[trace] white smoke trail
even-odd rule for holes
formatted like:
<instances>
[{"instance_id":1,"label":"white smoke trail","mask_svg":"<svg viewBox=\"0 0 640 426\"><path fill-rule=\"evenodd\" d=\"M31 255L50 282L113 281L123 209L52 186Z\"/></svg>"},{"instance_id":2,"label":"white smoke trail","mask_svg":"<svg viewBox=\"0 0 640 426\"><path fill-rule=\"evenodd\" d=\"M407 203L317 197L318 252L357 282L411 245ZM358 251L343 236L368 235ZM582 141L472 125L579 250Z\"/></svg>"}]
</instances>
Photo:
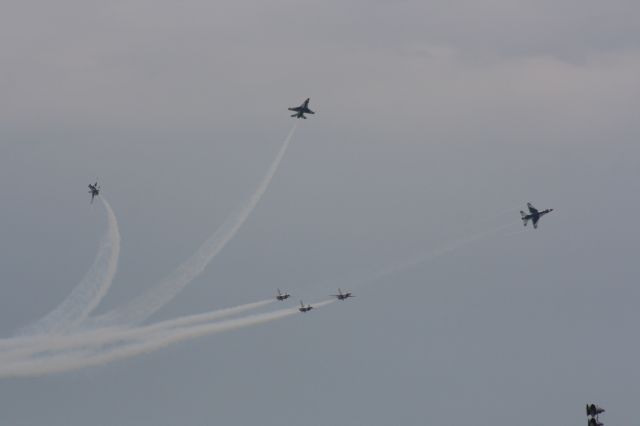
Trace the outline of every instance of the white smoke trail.
<instances>
[{"instance_id":1,"label":"white smoke trail","mask_svg":"<svg viewBox=\"0 0 640 426\"><path fill-rule=\"evenodd\" d=\"M107 214L108 228L101 241L98 252L91 267L81 281L58 307L36 322L23 330L23 334L51 334L62 333L74 328L87 318L90 313L96 308L109 289L117 270L120 247L120 234L117 220L111 207L104 197L100 197Z\"/></svg>"},{"instance_id":2,"label":"white smoke trail","mask_svg":"<svg viewBox=\"0 0 640 426\"><path fill-rule=\"evenodd\" d=\"M1 363L0 368L0 378L34 376L64 372L92 366L102 365L111 362L128 358L147 353L187 340L208 335L266 323L298 314L298 308L288 308L282 310L214 323L210 323L181 328L170 332L158 333L140 342L122 346L93 354L89 354L85 351L68 353L57 356L46 356L36 359L31 359L10 363ZM336 301L334 299L314 304L315 309Z\"/></svg>"},{"instance_id":3,"label":"white smoke trail","mask_svg":"<svg viewBox=\"0 0 640 426\"><path fill-rule=\"evenodd\" d=\"M151 325L134 328L124 328L108 327L96 329L88 329L77 333L61 335L40 335L29 338L9 339L1 342L5 344L0 350L0 362L5 362L26 357L31 357L46 352L75 349L88 346L105 345L123 341L143 338L157 332L220 319L263 307L273 302L273 298L261 301L250 303L200 314L190 315L170 320L162 321Z\"/></svg>"},{"instance_id":4,"label":"white smoke trail","mask_svg":"<svg viewBox=\"0 0 640 426\"><path fill-rule=\"evenodd\" d=\"M188 284L203 272L205 268L223 249L235 236L257 205L268 188L292 139L296 126L295 124L286 138L264 177L255 191L238 212L230 217L191 257L184 262L172 273L157 285L121 308L116 309L98 318L98 323L106 325L121 324L136 324L142 322L179 294Z\"/></svg>"},{"instance_id":5,"label":"white smoke trail","mask_svg":"<svg viewBox=\"0 0 640 426\"><path fill-rule=\"evenodd\" d=\"M504 224L452 242L432 251L421 253L408 259L379 270L363 278L350 283L342 283L343 286L349 285L354 289L366 283L370 283L375 282L385 277L434 259L439 257L445 254L453 252L478 240L495 234L510 227L514 226L515 222Z\"/></svg>"}]
</instances>

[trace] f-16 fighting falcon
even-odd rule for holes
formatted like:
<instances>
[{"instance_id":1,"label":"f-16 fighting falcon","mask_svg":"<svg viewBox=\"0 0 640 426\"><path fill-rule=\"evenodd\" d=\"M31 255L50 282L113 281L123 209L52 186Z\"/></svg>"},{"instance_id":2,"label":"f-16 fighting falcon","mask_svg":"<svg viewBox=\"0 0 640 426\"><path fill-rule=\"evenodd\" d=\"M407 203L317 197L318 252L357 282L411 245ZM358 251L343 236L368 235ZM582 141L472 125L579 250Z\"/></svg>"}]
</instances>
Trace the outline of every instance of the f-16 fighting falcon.
<instances>
[{"instance_id":1,"label":"f-16 fighting falcon","mask_svg":"<svg viewBox=\"0 0 640 426\"><path fill-rule=\"evenodd\" d=\"M278 288L276 298L279 301L283 301L290 297L290 294L286 293L281 293L281 292Z\"/></svg>"},{"instance_id":2,"label":"f-16 fighting falcon","mask_svg":"<svg viewBox=\"0 0 640 426\"><path fill-rule=\"evenodd\" d=\"M553 209L547 209L542 211L538 211L531 203L527 203L528 211L529 209L529 214L525 214L525 212L521 210L520 212L522 217L522 220L525 227L530 219L533 225L534 229L537 229L537 224L540 218L544 215L553 211Z\"/></svg>"},{"instance_id":3,"label":"f-16 fighting falcon","mask_svg":"<svg viewBox=\"0 0 640 426\"><path fill-rule=\"evenodd\" d=\"M343 293L342 292L340 288L338 290L338 294L330 295L334 297L335 297L339 300L344 300L351 297L354 297L351 292L347 292Z\"/></svg>"},{"instance_id":4,"label":"f-16 fighting falcon","mask_svg":"<svg viewBox=\"0 0 640 426\"><path fill-rule=\"evenodd\" d=\"M596 419L598 418L592 417L588 419L588 426L602 426L605 424Z\"/></svg>"},{"instance_id":5,"label":"f-16 fighting falcon","mask_svg":"<svg viewBox=\"0 0 640 426\"><path fill-rule=\"evenodd\" d=\"M298 310L303 313L305 313L314 308L310 305L305 306L301 299L300 304L301 306Z\"/></svg>"},{"instance_id":6,"label":"f-16 fighting falcon","mask_svg":"<svg viewBox=\"0 0 640 426\"><path fill-rule=\"evenodd\" d=\"M316 114L308 108L308 103L309 105L310 98L307 98L303 103L303 104L298 107L294 107L288 108L290 111L294 111L296 113L292 115L291 116L291 117L300 118L306 119L307 117L303 114Z\"/></svg>"},{"instance_id":7,"label":"f-16 fighting falcon","mask_svg":"<svg viewBox=\"0 0 640 426\"><path fill-rule=\"evenodd\" d=\"M90 184L88 185L89 189L89 193L91 194L91 199L90 203L92 204L94 200L95 197L99 195L100 191L100 187L96 181L94 184Z\"/></svg>"},{"instance_id":8,"label":"f-16 fighting falcon","mask_svg":"<svg viewBox=\"0 0 640 426\"><path fill-rule=\"evenodd\" d=\"M593 404L587 404L586 406L586 410L587 416L596 417L600 414L606 411L602 408L592 403Z\"/></svg>"}]
</instances>

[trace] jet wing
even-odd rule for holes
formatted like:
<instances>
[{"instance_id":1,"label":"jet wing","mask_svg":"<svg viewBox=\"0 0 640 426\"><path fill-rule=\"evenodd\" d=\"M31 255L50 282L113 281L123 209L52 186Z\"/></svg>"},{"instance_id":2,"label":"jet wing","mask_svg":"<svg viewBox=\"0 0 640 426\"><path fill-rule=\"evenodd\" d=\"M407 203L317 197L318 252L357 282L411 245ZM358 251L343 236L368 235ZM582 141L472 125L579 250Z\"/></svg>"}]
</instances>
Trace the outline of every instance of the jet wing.
<instances>
[{"instance_id":1,"label":"jet wing","mask_svg":"<svg viewBox=\"0 0 640 426\"><path fill-rule=\"evenodd\" d=\"M534 229L537 229L537 225L539 218L540 217L534 217L536 218L532 218L532 222Z\"/></svg>"},{"instance_id":2,"label":"jet wing","mask_svg":"<svg viewBox=\"0 0 640 426\"><path fill-rule=\"evenodd\" d=\"M527 206L531 214L537 214L539 213L537 209L530 203L527 203Z\"/></svg>"},{"instance_id":3,"label":"jet wing","mask_svg":"<svg viewBox=\"0 0 640 426\"><path fill-rule=\"evenodd\" d=\"M305 107L303 111L305 113L312 114L316 114L313 111L306 107Z\"/></svg>"}]
</instances>

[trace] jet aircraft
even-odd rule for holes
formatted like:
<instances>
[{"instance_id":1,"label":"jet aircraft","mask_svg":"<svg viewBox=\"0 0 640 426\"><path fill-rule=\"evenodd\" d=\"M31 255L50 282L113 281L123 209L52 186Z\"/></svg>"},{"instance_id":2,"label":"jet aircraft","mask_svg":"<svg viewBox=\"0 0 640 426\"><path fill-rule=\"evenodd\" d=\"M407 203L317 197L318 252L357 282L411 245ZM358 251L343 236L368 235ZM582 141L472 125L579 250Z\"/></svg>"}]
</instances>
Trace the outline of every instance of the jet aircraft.
<instances>
[{"instance_id":1,"label":"jet aircraft","mask_svg":"<svg viewBox=\"0 0 640 426\"><path fill-rule=\"evenodd\" d=\"M303 114L315 114L313 111L308 108L308 103L309 105L310 98L307 98L303 103L303 104L297 107L292 107L287 109L296 113L290 116L292 117L306 119L307 117Z\"/></svg>"},{"instance_id":2,"label":"jet aircraft","mask_svg":"<svg viewBox=\"0 0 640 426\"><path fill-rule=\"evenodd\" d=\"M276 299L279 301L283 301L290 297L290 294L286 293L281 293L281 292L278 288L277 290L277 294Z\"/></svg>"},{"instance_id":3,"label":"jet aircraft","mask_svg":"<svg viewBox=\"0 0 640 426\"><path fill-rule=\"evenodd\" d=\"M96 181L94 184L90 184L88 185L89 189L89 193L91 194L91 199L90 203L92 204L95 197L99 195L100 191L100 187Z\"/></svg>"},{"instance_id":4,"label":"jet aircraft","mask_svg":"<svg viewBox=\"0 0 640 426\"><path fill-rule=\"evenodd\" d=\"M310 305L305 306L301 299L300 303L301 307L297 309L301 312L304 313L305 313L313 309L314 308Z\"/></svg>"},{"instance_id":5,"label":"jet aircraft","mask_svg":"<svg viewBox=\"0 0 640 426\"><path fill-rule=\"evenodd\" d=\"M588 426L602 426L605 424L601 422L595 417L590 417L588 421Z\"/></svg>"},{"instance_id":6,"label":"jet aircraft","mask_svg":"<svg viewBox=\"0 0 640 426\"><path fill-rule=\"evenodd\" d=\"M351 292L347 292L343 293L342 292L340 288L338 290L338 294L334 294L330 296L336 297L339 300L344 300L351 297L354 297Z\"/></svg>"},{"instance_id":7,"label":"jet aircraft","mask_svg":"<svg viewBox=\"0 0 640 426\"><path fill-rule=\"evenodd\" d=\"M587 416L597 417L597 416L602 413L606 411L602 408L592 403L593 404L587 404L586 406L586 410Z\"/></svg>"},{"instance_id":8,"label":"jet aircraft","mask_svg":"<svg viewBox=\"0 0 640 426\"><path fill-rule=\"evenodd\" d=\"M538 211L531 203L527 203L528 211L529 209L529 214L525 214L525 212L521 210L520 213L525 227L530 219L533 225L534 229L537 229L537 224L540 218L544 215L549 213L553 211L553 209L547 209L542 211Z\"/></svg>"}]
</instances>

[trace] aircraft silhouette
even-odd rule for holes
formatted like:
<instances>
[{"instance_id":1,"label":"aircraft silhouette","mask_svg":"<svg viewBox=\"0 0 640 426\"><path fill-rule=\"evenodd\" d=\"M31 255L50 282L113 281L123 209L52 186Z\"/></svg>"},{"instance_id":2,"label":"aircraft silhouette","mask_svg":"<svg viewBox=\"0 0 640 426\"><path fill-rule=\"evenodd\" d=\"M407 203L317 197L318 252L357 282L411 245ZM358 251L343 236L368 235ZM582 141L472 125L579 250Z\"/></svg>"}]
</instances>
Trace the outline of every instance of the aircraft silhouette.
<instances>
[{"instance_id":1,"label":"aircraft silhouette","mask_svg":"<svg viewBox=\"0 0 640 426\"><path fill-rule=\"evenodd\" d=\"M95 197L99 195L100 191L100 187L98 184L97 179L96 182L94 184L90 184L88 185L89 189L89 193L91 194L91 199L90 204L92 204L94 200Z\"/></svg>"},{"instance_id":2,"label":"aircraft silhouette","mask_svg":"<svg viewBox=\"0 0 640 426\"><path fill-rule=\"evenodd\" d=\"M288 108L290 111L294 111L296 113L290 116L293 117L300 119L299 118L307 119L305 118L307 117L303 114L316 114L308 108L308 103L309 105L310 98L308 98L300 105L301 106Z\"/></svg>"},{"instance_id":3,"label":"aircraft silhouette","mask_svg":"<svg viewBox=\"0 0 640 426\"><path fill-rule=\"evenodd\" d=\"M522 210L520 211L522 220L525 227L530 219L533 225L534 229L537 229L537 224L539 220L542 216L547 214L553 211L555 209L547 209L542 211L538 211L531 203L527 203L528 211L529 209L529 214L525 214Z\"/></svg>"}]
</instances>

